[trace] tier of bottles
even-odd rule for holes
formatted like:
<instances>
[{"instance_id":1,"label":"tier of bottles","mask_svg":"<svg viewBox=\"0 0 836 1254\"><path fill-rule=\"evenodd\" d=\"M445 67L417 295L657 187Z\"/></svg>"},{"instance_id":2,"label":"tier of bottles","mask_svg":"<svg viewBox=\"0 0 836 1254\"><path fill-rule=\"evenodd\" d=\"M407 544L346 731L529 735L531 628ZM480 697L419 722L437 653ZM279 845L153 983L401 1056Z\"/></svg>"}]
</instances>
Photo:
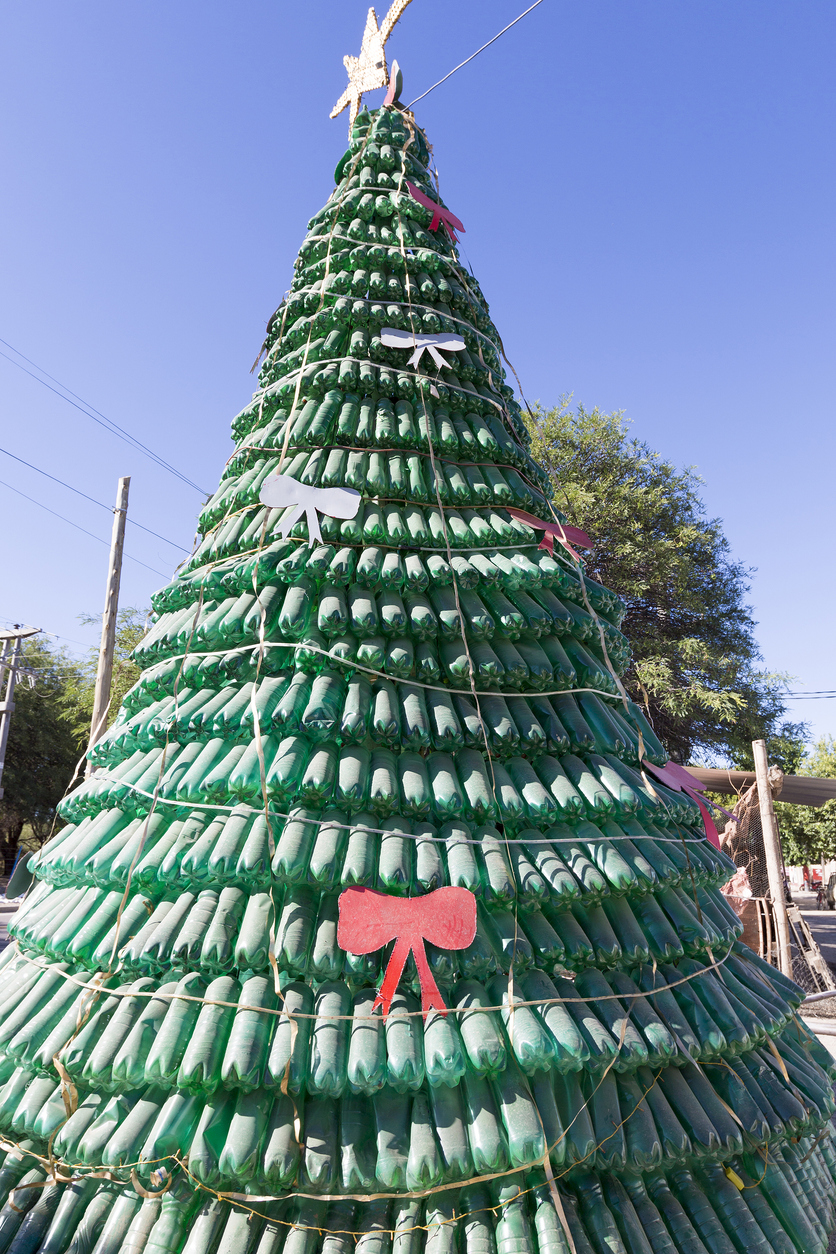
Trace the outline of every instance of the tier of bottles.
<instances>
[{"instance_id":1,"label":"tier of bottles","mask_svg":"<svg viewBox=\"0 0 836 1254\"><path fill-rule=\"evenodd\" d=\"M604 659L598 629L593 637L587 623L591 615L572 612L548 589L510 594L488 588L476 591L433 586L425 593L387 588L376 593L359 582L318 584L312 576L301 575L291 586L276 578L256 595L251 592L164 612L134 654L144 667L162 658L187 652L251 645L263 628L268 653L285 645L285 659L271 659L272 670L292 666L294 644L321 640L321 649L374 670L370 658L398 650L410 656L400 664L401 677L433 675L461 690L472 675L478 690L497 689L548 691L590 687L615 696L619 691ZM629 654L618 631L610 625L603 633L609 656L623 667Z\"/></svg>"},{"instance_id":2,"label":"tier of bottles","mask_svg":"<svg viewBox=\"0 0 836 1254\"><path fill-rule=\"evenodd\" d=\"M34 895L14 924L14 935L29 948L60 959L65 955L93 970L107 965L119 918L120 960L123 967L155 970L182 965L213 971L240 969L267 970L271 922L275 914L278 967L314 981L344 975L356 983L371 982L381 975L386 956L383 950L356 960L337 946L338 896L303 886L257 890L257 885L203 888L208 874L203 871L189 887L185 882L146 886L153 861L143 858L142 874L131 878L132 895L122 907L123 888L48 888ZM693 887L689 891L672 888L635 898L607 897L598 905L578 903L559 909L544 903L514 916L512 909L478 907L476 937L468 947L455 953L430 947L429 962L437 982L447 987L461 979L489 979L494 973L512 970L581 971L591 962L604 969L623 969L639 963L669 963L692 957L710 960L714 951L728 948L742 929L719 891ZM155 871L161 871L169 841L157 849ZM160 891L168 894L153 904Z\"/></svg>"},{"instance_id":3,"label":"tier of bottles","mask_svg":"<svg viewBox=\"0 0 836 1254\"><path fill-rule=\"evenodd\" d=\"M731 860L688 828L674 826L661 830L645 819L554 825L544 830L529 828L506 840L493 826L473 827L455 820L440 827L330 809L294 808L286 818L254 807L241 806L215 811L159 801L149 821L151 799L119 780L109 786L121 792L113 806L90 806L90 814L69 824L31 864L42 878L58 885L87 884L124 887L134 858L131 882L156 896L180 885L268 888L273 884L306 885L323 892L359 885L398 895L417 895L448 884L466 888L493 910L520 907L524 912L598 903L627 893L638 906L644 894L684 888L688 893L727 881ZM732 922L736 917L725 904L722 917ZM271 835L277 847L271 861L269 847ZM675 917L675 928L684 927L683 917Z\"/></svg>"},{"instance_id":4,"label":"tier of bottles","mask_svg":"<svg viewBox=\"0 0 836 1254\"><path fill-rule=\"evenodd\" d=\"M435 410L435 420L442 436L451 431L456 448L444 447L440 457L408 450L429 442L425 429L432 420L432 410L415 415L407 401L368 400L330 389L322 400L310 399L289 418L287 408L278 410L270 422L255 434L261 445L236 454L217 492L201 513L200 526L204 532L224 518L230 509L256 504L260 487L268 475L278 472L284 437L289 426L291 450L281 462L281 473L313 487L350 487L369 496L411 506L442 505L502 509L510 505L551 519L542 493L524 480L513 466L471 462L475 452L484 463L485 453L479 455L473 431L490 435L498 462L508 461L497 420L489 423L470 414L453 425L444 409ZM473 521L478 543L500 544L520 538L503 518L494 524L489 517ZM404 518L404 541L429 524L434 537L433 514L410 510ZM456 429L471 432L470 446L460 454ZM442 442L434 431L430 440L437 448ZM382 451L363 451L376 444L382 445ZM304 445L317 445L312 451Z\"/></svg>"},{"instance_id":5,"label":"tier of bottles","mask_svg":"<svg viewBox=\"0 0 836 1254\"><path fill-rule=\"evenodd\" d=\"M483 695L477 701L465 692L448 692L414 686L323 668L318 674L304 671L216 686L207 684L206 672L215 662L213 655L187 656L175 692L158 671L144 677L142 687L132 693L115 722L89 755L95 765L115 766L137 751L215 740L247 745L255 734L256 720L262 736L300 734L312 743L363 744L392 750L456 752L464 748L483 749L486 741L493 757L503 760L522 755L535 761L545 753L566 758L579 803L566 788L564 807L578 818L633 814L654 799L641 775L632 769L627 778L615 775L602 753L638 768L638 733L617 705L602 702L594 693L535 697ZM592 770L607 785L592 783ZM681 800L670 813L682 815ZM190 687L187 677L207 686Z\"/></svg>"},{"instance_id":6,"label":"tier of bottles","mask_svg":"<svg viewBox=\"0 0 836 1254\"><path fill-rule=\"evenodd\" d=\"M579 1173L556 1184L562 1219L541 1171L438 1193L429 1199L382 1200L364 1204L349 1199L325 1202L305 1198L235 1205L193 1187L180 1177L163 1197L141 1197L131 1186L89 1178L67 1185L47 1183L45 1170L23 1151L12 1150L0 1160L0 1189L5 1193L16 1184L41 1186L20 1190L0 1211L0 1250L52 1254L95 1249L96 1254L327 1254L378 1254L453 1254L459 1229L464 1254L496 1250L500 1254L570 1254L564 1221L579 1254L743 1254L824 1254L834 1214L831 1177L836 1165L830 1136L816 1144L809 1136L764 1157L749 1153L731 1161L731 1176L713 1164L687 1164L641 1176Z\"/></svg>"},{"instance_id":7,"label":"tier of bottles","mask_svg":"<svg viewBox=\"0 0 836 1254\"><path fill-rule=\"evenodd\" d=\"M465 1075L498 1076L508 1068L535 1078L538 1073L635 1074L639 1068L683 1067L753 1057L790 1024L806 1062L795 1082L816 1102L830 1087L817 1068L827 1057L739 947L718 969L691 960L606 974L589 968L572 981L531 969L482 981L462 980L449 989L447 1001L457 1014L421 1016L408 974L385 1023L373 1010L374 984L332 978L304 983L285 973L281 999L276 995L266 962L260 974L226 965L223 975L193 970L201 955L187 952L188 931L177 918L173 930L185 942L178 948L158 935L156 946L129 940L116 955L121 972L104 980L102 995L90 1002L90 974L65 978L76 955L65 946L65 960L44 969L36 960L38 952L23 939L24 953L1 973L6 1017L0 1031L0 1049L10 1064L56 1079L52 1058L59 1052L70 1076L94 1089L109 1092L151 1084L211 1093L219 1086L247 1091L280 1087L291 1058L290 1088L317 1096L370 1095L389 1085L400 1092L459 1083ZM795 1109L790 1100L784 1107L773 1083L769 1090L780 1111ZM224 943L214 934L216 955Z\"/></svg>"},{"instance_id":8,"label":"tier of bottles","mask_svg":"<svg viewBox=\"0 0 836 1254\"><path fill-rule=\"evenodd\" d=\"M198 554L176 580L151 598L157 615L195 605L199 599L223 600L225 596L250 594L276 584L293 584L303 576L320 585L332 584L342 588L355 585L370 590L386 589L411 594L425 594L430 588L448 590L455 584L461 593L478 589L480 596L496 597L496 623L512 640L528 630L534 635L574 636L581 643L600 644L599 626L613 651L625 648L617 629L625 609L623 602L588 576L582 586L576 569L530 544L531 533L526 528L529 539L519 549L447 556L438 552L388 552L376 544L359 547L274 541L260 546L257 556L208 563ZM222 534L231 523L253 525L251 515L237 515L215 533L212 542L223 548ZM445 618L445 632L449 635L449 618Z\"/></svg>"},{"instance_id":9,"label":"tier of bottles","mask_svg":"<svg viewBox=\"0 0 836 1254\"><path fill-rule=\"evenodd\" d=\"M424 753L313 742L302 736L279 737L262 732L261 745L266 776L263 787L257 743L231 745L223 738L169 745L167 749L138 750L102 774L92 777L61 804L61 816L70 823L114 805L139 813L150 811L154 796L176 806L245 804L263 806L265 798L276 807L295 806L335 807L353 815L371 811L377 827L381 820L397 813L407 820L465 821L478 824L500 820L512 831L535 824L547 827L559 822L584 822L586 813L605 826L613 812L621 822L633 817L640 804L633 771L613 756L587 758L540 756L533 765L520 756L486 766L484 756L474 749L463 749L452 755L439 752ZM682 802L667 817L668 825L694 820Z\"/></svg>"},{"instance_id":10,"label":"tier of bottles","mask_svg":"<svg viewBox=\"0 0 836 1254\"><path fill-rule=\"evenodd\" d=\"M335 1017L352 1011L334 986L322 987L314 1018L289 1018L287 1011L310 1016L313 1003L304 985L288 985L284 1012L279 1016L270 978L252 976L240 986L241 1009L235 1009L235 979L223 977L202 990L194 978L178 989L191 1000L172 1001L173 981L156 989L140 980L121 997L105 987L77 1036L79 989L64 981L66 992L42 987L61 978L52 970L11 1008L12 1038L4 1026L0 1131L42 1142L54 1135L53 1150L63 1161L120 1170L137 1163L144 1178L169 1155L188 1156L190 1171L205 1184L224 1188L237 1181L272 1191L288 1188L294 1180L320 1192L422 1189L536 1164L550 1144L554 1167L650 1172L665 1162L718 1161L793 1137L809 1135L826 1125L835 1108L829 1083L816 1061L822 1048L794 1023L770 1042L717 1062L642 1065L633 1070L563 1070L522 1069L508 1045L517 1030L530 1038L522 1006L501 1038L485 1015L453 1016L407 1017L403 999L385 1024L371 1013L372 989L352 1020ZM39 991L56 1003L35 1015L43 1029L47 1009L52 1020L33 1055L26 1048L37 1033L23 1015ZM78 1105L70 1117L47 1048L52 1047L78 1090ZM506 1049L500 1070L497 1049Z\"/></svg>"}]
</instances>

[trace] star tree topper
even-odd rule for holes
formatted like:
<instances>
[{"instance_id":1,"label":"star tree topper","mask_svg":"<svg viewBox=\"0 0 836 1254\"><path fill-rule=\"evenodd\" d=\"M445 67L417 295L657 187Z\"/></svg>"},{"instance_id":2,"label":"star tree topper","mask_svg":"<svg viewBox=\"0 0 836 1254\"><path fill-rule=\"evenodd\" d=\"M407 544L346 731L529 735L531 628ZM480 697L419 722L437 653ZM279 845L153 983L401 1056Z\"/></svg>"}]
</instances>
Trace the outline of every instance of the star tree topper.
<instances>
[{"instance_id":1,"label":"star tree topper","mask_svg":"<svg viewBox=\"0 0 836 1254\"><path fill-rule=\"evenodd\" d=\"M395 0L379 28L374 7L369 9L359 57L345 56L343 60L349 77L349 84L331 112L330 117L335 118L350 104L349 134L359 110L364 93L386 86L389 82L384 46L395 25L411 0Z\"/></svg>"}]
</instances>

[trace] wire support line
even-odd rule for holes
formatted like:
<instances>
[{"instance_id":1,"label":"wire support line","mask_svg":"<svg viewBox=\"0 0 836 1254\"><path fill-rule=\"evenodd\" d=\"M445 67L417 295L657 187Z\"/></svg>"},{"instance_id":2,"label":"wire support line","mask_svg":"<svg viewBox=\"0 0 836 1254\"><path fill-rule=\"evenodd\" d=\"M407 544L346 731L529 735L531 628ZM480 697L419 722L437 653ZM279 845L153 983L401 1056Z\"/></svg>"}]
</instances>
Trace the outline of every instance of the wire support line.
<instances>
[{"instance_id":1,"label":"wire support line","mask_svg":"<svg viewBox=\"0 0 836 1254\"><path fill-rule=\"evenodd\" d=\"M6 353L0 350L0 355L23 372L111 433L123 440L135 449L147 456L161 468L167 470L201 495L208 496L210 494L133 436L127 431L72 391L1 337L0 342L25 361L41 374L35 374ZM58 387L53 387L46 379L51 379Z\"/></svg>"},{"instance_id":2,"label":"wire support line","mask_svg":"<svg viewBox=\"0 0 836 1254\"><path fill-rule=\"evenodd\" d=\"M815 692L805 692L787 693L783 694L786 699L836 699L836 691L817 691Z\"/></svg>"},{"instance_id":3,"label":"wire support line","mask_svg":"<svg viewBox=\"0 0 836 1254\"><path fill-rule=\"evenodd\" d=\"M113 514L113 508L95 499L82 491L20 457L1 447L1 452L45 477ZM125 521L172 546L188 553L192 551L177 543L172 541L133 519L128 515Z\"/></svg>"},{"instance_id":4,"label":"wire support line","mask_svg":"<svg viewBox=\"0 0 836 1254\"><path fill-rule=\"evenodd\" d=\"M496 41L542 2L542 0L536 0L533 4L499 32L491 39L429 88L423 93L411 101L406 107L410 109L448 79Z\"/></svg>"},{"instance_id":5,"label":"wire support line","mask_svg":"<svg viewBox=\"0 0 836 1254\"><path fill-rule=\"evenodd\" d=\"M110 542L90 532L76 523L48 507L36 499L29 496L7 482L0 480L0 486L5 487L31 502L88 536L108 547ZM142 566L163 578L168 578L165 574L148 565L125 551L124 556L130 560Z\"/></svg>"}]
</instances>

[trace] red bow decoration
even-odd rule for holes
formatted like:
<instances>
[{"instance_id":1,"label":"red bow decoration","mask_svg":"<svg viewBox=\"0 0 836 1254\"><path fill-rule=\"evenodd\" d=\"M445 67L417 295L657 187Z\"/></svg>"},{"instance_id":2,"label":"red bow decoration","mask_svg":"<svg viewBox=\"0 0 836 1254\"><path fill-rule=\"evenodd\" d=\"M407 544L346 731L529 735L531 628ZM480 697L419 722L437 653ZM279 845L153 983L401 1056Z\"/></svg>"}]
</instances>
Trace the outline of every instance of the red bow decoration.
<instances>
[{"instance_id":1,"label":"red bow decoration","mask_svg":"<svg viewBox=\"0 0 836 1254\"><path fill-rule=\"evenodd\" d=\"M705 788L686 768L671 761L667 762L664 767L658 767L645 760L642 764L643 768L648 771L673 791L683 791L697 803L703 819L706 837L718 850L722 847L705 800L699 795ZM721 806L717 805L717 809L735 822L735 815Z\"/></svg>"},{"instance_id":2,"label":"red bow decoration","mask_svg":"<svg viewBox=\"0 0 836 1254\"><path fill-rule=\"evenodd\" d=\"M458 218L450 211L431 199L412 183L407 180L406 185L413 198L424 207L431 210L434 215L428 229L437 232L439 225L443 222L453 243L457 243L456 230L466 233L464 226Z\"/></svg>"},{"instance_id":3,"label":"red bow decoration","mask_svg":"<svg viewBox=\"0 0 836 1254\"><path fill-rule=\"evenodd\" d=\"M465 948L472 943L476 932L476 899L471 891L458 887L444 887L418 898L399 898L364 887L352 887L343 891L339 899L338 945L344 950L357 954L371 953L392 941L396 941L372 1010L382 1005L384 1019L387 1015L410 952L414 953L422 994L422 1009L425 1016L432 1008L446 1015L446 1007L429 967L424 944L425 940L443 949L456 950Z\"/></svg>"},{"instance_id":4,"label":"red bow decoration","mask_svg":"<svg viewBox=\"0 0 836 1254\"><path fill-rule=\"evenodd\" d=\"M578 528L558 522L552 522L546 521L515 507L507 507L508 513L518 520L535 529L543 530L545 534L538 548L544 549L553 556L555 537L562 544L576 560L580 560L579 556L572 547L572 542L583 548L592 549L593 543L587 534Z\"/></svg>"}]
</instances>

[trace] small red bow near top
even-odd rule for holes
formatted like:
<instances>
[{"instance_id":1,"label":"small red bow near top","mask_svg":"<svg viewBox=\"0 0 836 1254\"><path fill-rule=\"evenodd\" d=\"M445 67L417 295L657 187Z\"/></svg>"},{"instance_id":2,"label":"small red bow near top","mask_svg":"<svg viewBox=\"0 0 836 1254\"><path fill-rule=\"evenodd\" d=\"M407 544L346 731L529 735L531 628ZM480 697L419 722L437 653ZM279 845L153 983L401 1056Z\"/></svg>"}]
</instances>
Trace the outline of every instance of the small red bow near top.
<instances>
[{"instance_id":1,"label":"small red bow near top","mask_svg":"<svg viewBox=\"0 0 836 1254\"><path fill-rule=\"evenodd\" d=\"M414 954L420 982L424 1016L433 1008L445 1015L447 1009L429 967L424 944L425 940L447 951L463 949L472 943L476 932L476 899L471 891L458 887L444 887L418 898L399 898L364 887L350 887L340 895L337 942L341 949L356 954L372 953L395 939L395 944L372 1010L380 1005L386 1018L410 952Z\"/></svg>"},{"instance_id":2,"label":"small red bow near top","mask_svg":"<svg viewBox=\"0 0 836 1254\"><path fill-rule=\"evenodd\" d=\"M558 522L546 521L515 507L507 507L508 513L518 520L535 529L543 530L545 534L538 547L553 555L555 538L569 551L576 560L580 560L578 555L572 547L573 542L580 547L589 549L593 548L593 543L587 534L578 528Z\"/></svg>"},{"instance_id":3,"label":"small red bow near top","mask_svg":"<svg viewBox=\"0 0 836 1254\"><path fill-rule=\"evenodd\" d=\"M706 788L687 769L669 760L663 767L657 767L646 760L641 763L644 769L674 791L684 791L698 806L703 819L706 837L717 849L721 848L716 829L704 799L700 795ZM712 801L713 806L736 823L734 814Z\"/></svg>"},{"instance_id":4,"label":"small red bow near top","mask_svg":"<svg viewBox=\"0 0 836 1254\"><path fill-rule=\"evenodd\" d=\"M406 185L411 195L419 204L432 211L433 217L429 227L430 231L437 231L439 226L443 222L453 243L457 243L456 230L466 233L464 226L460 220L450 211L434 201L413 184L407 180Z\"/></svg>"}]
</instances>

